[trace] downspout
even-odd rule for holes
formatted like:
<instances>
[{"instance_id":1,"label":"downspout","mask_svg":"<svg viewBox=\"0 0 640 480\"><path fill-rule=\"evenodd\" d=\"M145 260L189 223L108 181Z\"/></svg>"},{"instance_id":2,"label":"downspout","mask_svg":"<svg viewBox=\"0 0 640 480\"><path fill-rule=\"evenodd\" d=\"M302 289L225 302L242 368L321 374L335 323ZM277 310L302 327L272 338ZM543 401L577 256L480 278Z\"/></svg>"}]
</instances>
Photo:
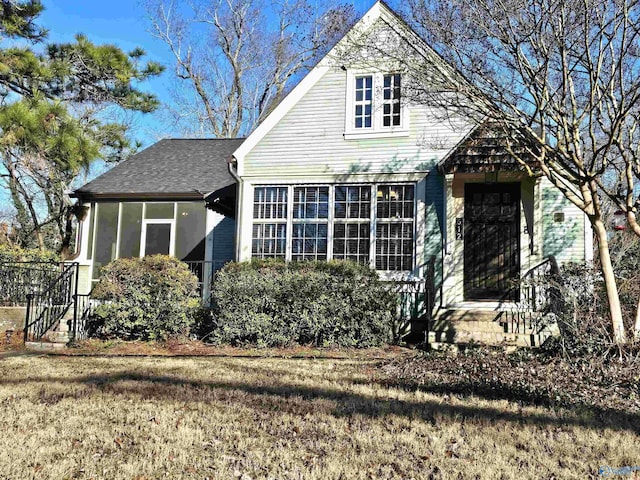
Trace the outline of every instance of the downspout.
<instances>
[{"instance_id":1,"label":"downspout","mask_svg":"<svg viewBox=\"0 0 640 480\"><path fill-rule=\"evenodd\" d=\"M227 162L229 174L237 181L235 209L236 227L235 244L235 261L238 261L240 257L240 246L241 220L241 211L240 206L242 195L242 188L243 182L233 164L236 159L232 156Z\"/></svg>"},{"instance_id":2,"label":"downspout","mask_svg":"<svg viewBox=\"0 0 640 480\"><path fill-rule=\"evenodd\" d=\"M80 256L82 247L82 234L83 226L88 210L84 205L80 197L72 208L74 212L73 215L75 215L78 221L78 225L76 233L75 252L68 257L65 261L71 261L75 260Z\"/></svg>"}]
</instances>

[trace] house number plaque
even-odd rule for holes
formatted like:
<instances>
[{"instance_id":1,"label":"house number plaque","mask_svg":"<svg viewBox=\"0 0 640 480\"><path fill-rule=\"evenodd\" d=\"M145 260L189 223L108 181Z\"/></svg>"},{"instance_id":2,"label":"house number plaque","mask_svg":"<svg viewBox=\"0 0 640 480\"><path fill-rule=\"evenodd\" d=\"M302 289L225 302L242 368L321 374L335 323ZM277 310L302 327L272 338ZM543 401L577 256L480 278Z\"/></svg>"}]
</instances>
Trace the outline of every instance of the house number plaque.
<instances>
[{"instance_id":1,"label":"house number plaque","mask_svg":"<svg viewBox=\"0 0 640 480\"><path fill-rule=\"evenodd\" d=\"M463 240L464 234L464 218L456 218L455 227L455 236L456 240Z\"/></svg>"}]
</instances>

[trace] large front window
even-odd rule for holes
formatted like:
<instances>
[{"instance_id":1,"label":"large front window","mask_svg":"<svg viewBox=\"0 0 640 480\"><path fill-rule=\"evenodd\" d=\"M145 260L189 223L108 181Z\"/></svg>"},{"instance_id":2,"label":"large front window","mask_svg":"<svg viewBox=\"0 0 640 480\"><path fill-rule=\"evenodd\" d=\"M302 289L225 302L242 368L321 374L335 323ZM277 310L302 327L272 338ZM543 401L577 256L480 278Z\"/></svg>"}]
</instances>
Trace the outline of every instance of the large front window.
<instances>
[{"instance_id":1,"label":"large front window","mask_svg":"<svg viewBox=\"0 0 640 480\"><path fill-rule=\"evenodd\" d=\"M329 201L329 186L305 186L294 188L293 226L292 241L292 260L327 260Z\"/></svg>"},{"instance_id":2,"label":"large front window","mask_svg":"<svg viewBox=\"0 0 640 480\"><path fill-rule=\"evenodd\" d=\"M366 264L369 263L370 253L371 186L335 186L333 258L338 259L346 259Z\"/></svg>"},{"instance_id":3,"label":"large front window","mask_svg":"<svg viewBox=\"0 0 640 480\"><path fill-rule=\"evenodd\" d=\"M305 185L285 187L260 186L254 189L254 214L252 248L252 256L260 258L275 257L296 261L313 260L345 259L367 264L384 271L409 271L413 269L414 241L415 189L413 184L372 184L366 185Z\"/></svg>"},{"instance_id":4,"label":"large front window","mask_svg":"<svg viewBox=\"0 0 640 480\"><path fill-rule=\"evenodd\" d=\"M253 214L254 222L252 232L252 256L259 258L285 258L286 250L286 240L288 187L257 187L254 191L254 199Z\"/></svg>"},{"instance_id":5,"label":"large front window","mask_svg":"<svg viewBox=\"0 0 640 480\"><path fill-rule=\"evenodd\" d=\"M383 270L408 270L412 268L413 253L414 209L414 187L410 185L390 185L378 187L377 194L376 252L375 261L376 269Z\"/></svg>"}]
</instances>

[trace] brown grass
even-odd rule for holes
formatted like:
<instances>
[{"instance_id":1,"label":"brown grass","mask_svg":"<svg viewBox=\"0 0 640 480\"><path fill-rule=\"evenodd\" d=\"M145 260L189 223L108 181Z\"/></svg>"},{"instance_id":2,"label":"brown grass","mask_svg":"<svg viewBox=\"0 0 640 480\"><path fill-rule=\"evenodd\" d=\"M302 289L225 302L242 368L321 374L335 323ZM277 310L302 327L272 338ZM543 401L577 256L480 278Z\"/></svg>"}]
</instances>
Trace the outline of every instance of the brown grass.
<instances>
[{"instance_id":1,"label":"brown grass","mask_svg":"<svg viewBox=\"0 0 640 480\"><path fill-rule=\"evenodd\" d=\"M12 356L0 360L0 479L87 478L124 479L172 478L306 479L453 478L558 478L597 478L599 465L623 466L640 464L639 433L615 421L601 420L588 413L573 413L519 405L514 403L390 388L380 376L375 359L317 359L216 357L206 358L114 358L47 356Z\"/></svg>"}]
</instances>

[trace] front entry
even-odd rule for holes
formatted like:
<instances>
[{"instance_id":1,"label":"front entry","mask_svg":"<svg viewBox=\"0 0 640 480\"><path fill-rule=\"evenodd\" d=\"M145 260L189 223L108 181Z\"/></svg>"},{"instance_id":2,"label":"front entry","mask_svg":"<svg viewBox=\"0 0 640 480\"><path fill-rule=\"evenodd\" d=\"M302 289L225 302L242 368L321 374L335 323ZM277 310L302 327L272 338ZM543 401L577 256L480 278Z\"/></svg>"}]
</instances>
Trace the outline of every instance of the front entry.
<instances>
[{"instance_id":1,"label":"front entry","mask_svg":"<svg viewBox=\"0 0 640 480\"><path fill-rule=\"evenodd\" d=\"M519 294L514 285L519 276L520 264L520 183L494 183L490 184L478 183L466 183L465 188L464 231L464 292L465 300L516 300Z\"/></svg>"}]
</instances>

